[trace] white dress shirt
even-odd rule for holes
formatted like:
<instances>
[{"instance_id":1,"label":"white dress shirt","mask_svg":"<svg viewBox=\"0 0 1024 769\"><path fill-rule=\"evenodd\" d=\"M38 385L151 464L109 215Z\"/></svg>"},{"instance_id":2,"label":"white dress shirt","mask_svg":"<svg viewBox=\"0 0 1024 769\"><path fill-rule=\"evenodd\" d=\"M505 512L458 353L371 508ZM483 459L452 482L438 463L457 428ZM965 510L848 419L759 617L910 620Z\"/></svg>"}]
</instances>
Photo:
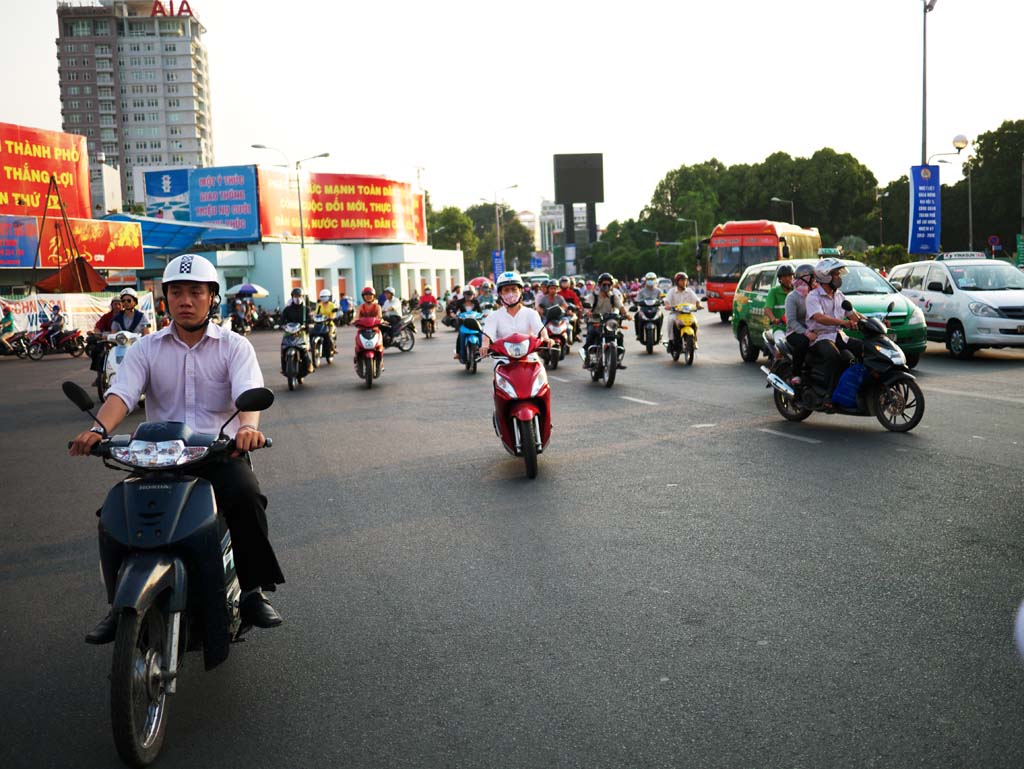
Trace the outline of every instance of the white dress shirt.
<instances>
[{"instance_id":1,"label":"white dress shirt","mask_svg":"<svg viewBox=\"0 0 1024 769\"><path fill-rule=\"evenodd\" d=\"M146 421L182 421L198 432L216 435L221 426L235 410L234 399L246 390L263 386L264 382L252 344L247 338L210 322L201 340L191 349L174 334L174 324L142 338L128 349L109 393L121 399L131 411L145 392ZM224 430L233 437L239 426L237 416Z\"/></svg>"},{"instance_id":2,"label":"white dress shirt","mask_svg":"<svg viewBox=\"0 0 1024 769\"><path fill-rule=\"evenodd\" d=\"M825 339L835 342L840 328L833 325L825 325L817 322L812 319L814 315L821 314L834 319L841 319L846 317L847 311L841 308L845 297L841 291L836 290L831 298L822 287L818 286L808 293L806 300L806 324L808 329L815 332L817 340Z\"/></svg>"},{"instance_id":3,"label":"white dress shirt","mask_svg":"<svg viewBox=\"0 0 1024 769\"><path fill-rule=\"evenodd\" d=\"M507 308L502 307L492 313L484 320L483 333L493 341L518 333L538 337L544 326L539 314L533 308L521 307L514 316L508 313Z\"/></svg>"}]
</instances>

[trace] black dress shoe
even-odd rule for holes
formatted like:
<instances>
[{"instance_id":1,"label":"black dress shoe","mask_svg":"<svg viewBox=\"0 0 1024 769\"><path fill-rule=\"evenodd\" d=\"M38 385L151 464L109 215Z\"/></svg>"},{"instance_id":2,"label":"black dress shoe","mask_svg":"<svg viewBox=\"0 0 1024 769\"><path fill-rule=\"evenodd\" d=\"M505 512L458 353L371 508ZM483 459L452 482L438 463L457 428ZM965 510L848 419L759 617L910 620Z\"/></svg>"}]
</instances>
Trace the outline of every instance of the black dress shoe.
<instances>
[{"instance_id":1,"label":"black dress shoe","mask_svg":"<svg viewBox=\"0 0 1024 769\"><path fill-rule=\"evenodd\" d=\"M240 605L240 613L243 622L261 628L271 628L282 624L283 619L270 603L266 596L259 592L254 592L247 596Z\"/></svg>"},{"instance_id":2,"label":"black dress shoe","mask_svg":"<svg viewBox=\"0 0 1024 769\"><path fill-rule=\"evenodd\" d=\"M111 609L106 615L85 637L86 643L94 645L102 645L110 643L115 640L117 625L117 618Z\"/></svg>"}]
</instances>

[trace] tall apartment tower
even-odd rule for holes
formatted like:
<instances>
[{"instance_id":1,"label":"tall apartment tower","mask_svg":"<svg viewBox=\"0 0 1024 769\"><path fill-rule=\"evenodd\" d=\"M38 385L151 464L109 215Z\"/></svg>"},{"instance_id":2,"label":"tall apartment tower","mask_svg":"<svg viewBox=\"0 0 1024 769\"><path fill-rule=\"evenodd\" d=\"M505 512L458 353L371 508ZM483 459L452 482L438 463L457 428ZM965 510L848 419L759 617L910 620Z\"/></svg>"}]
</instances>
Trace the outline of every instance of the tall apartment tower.
<instances>
[{"instance_id":1,"label":"tall apartment tower","mask_svg":"<svg viewBox=\"0 0 1024 769\"><path fill-rule=\"evenodd\" d=\"M63 130L87 136L93 186L99 183L102 173L96 160L101 152L107 164L118 167L124 201L136 200L132 170L135 165L212 166L213 160L210 92L206 49L202 39L205 28L191 12L190 4L144 0L60 0L57 9L58 25L57 50Z\"/></svg>"}]
</instances>

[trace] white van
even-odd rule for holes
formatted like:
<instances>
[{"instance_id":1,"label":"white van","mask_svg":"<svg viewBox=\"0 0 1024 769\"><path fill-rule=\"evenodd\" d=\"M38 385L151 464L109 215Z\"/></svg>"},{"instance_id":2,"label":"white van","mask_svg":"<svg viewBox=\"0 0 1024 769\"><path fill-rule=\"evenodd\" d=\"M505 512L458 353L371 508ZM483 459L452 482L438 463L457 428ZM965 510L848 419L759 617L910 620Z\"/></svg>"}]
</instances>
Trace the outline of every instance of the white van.
<instances>
[{"instance_id":1,"label":"white van","mask_svg":"<svg viewBox=\"0 0 1024 769\"><path fill-rule=\"evenodd\" d=\"M983 253L960 252L939 255L935 260L900 265L892 269L890 280L900 286L903 294L921 308L925 315L928 339L945 343L951 355L959 359L968 359L980 348L1024 347L1024 273L1006 262L988 258Z\"/></svg>"}]
</instances>

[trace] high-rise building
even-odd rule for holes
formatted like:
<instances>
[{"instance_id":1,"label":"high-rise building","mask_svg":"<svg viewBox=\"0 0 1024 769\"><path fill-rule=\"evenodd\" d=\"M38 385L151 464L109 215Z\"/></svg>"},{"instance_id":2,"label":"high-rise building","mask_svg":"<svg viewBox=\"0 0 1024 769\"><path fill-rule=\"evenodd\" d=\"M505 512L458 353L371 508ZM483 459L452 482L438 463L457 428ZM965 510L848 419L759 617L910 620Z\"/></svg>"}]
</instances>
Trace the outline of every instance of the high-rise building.
<instances>
[{"instance_id":1,"label":"high-rise building","mask_svg":"<svg viewBox=\"0 0 1024 769\"><path fill-rule=\"evenodd\" d=\"M58 27L57 48L63 130L86 136L91 160L103 153L107 163L120 169L122 197L128 202L137 199L132 170L135 165L181 165L204 166L213 165L213 149L210 94L206 49L201 37L205 30L186 1L178 4L138 0L61 0L57 6Z\"/></svg>"},{"instance_id":2,"label":"high-rise building","mask_svg":"<svg viewBox=\"0 0 1024 769\"><path fill-rule=\"evenodd\" d=\"M540 229L541 250L552 250L554 246L554 233L564 231L564 206L550 201L543 201L539 225ZM575 231L581 231L586 232L587 224L586 204L574 204L573 209Z\"/></svg>"}]
</instances>

